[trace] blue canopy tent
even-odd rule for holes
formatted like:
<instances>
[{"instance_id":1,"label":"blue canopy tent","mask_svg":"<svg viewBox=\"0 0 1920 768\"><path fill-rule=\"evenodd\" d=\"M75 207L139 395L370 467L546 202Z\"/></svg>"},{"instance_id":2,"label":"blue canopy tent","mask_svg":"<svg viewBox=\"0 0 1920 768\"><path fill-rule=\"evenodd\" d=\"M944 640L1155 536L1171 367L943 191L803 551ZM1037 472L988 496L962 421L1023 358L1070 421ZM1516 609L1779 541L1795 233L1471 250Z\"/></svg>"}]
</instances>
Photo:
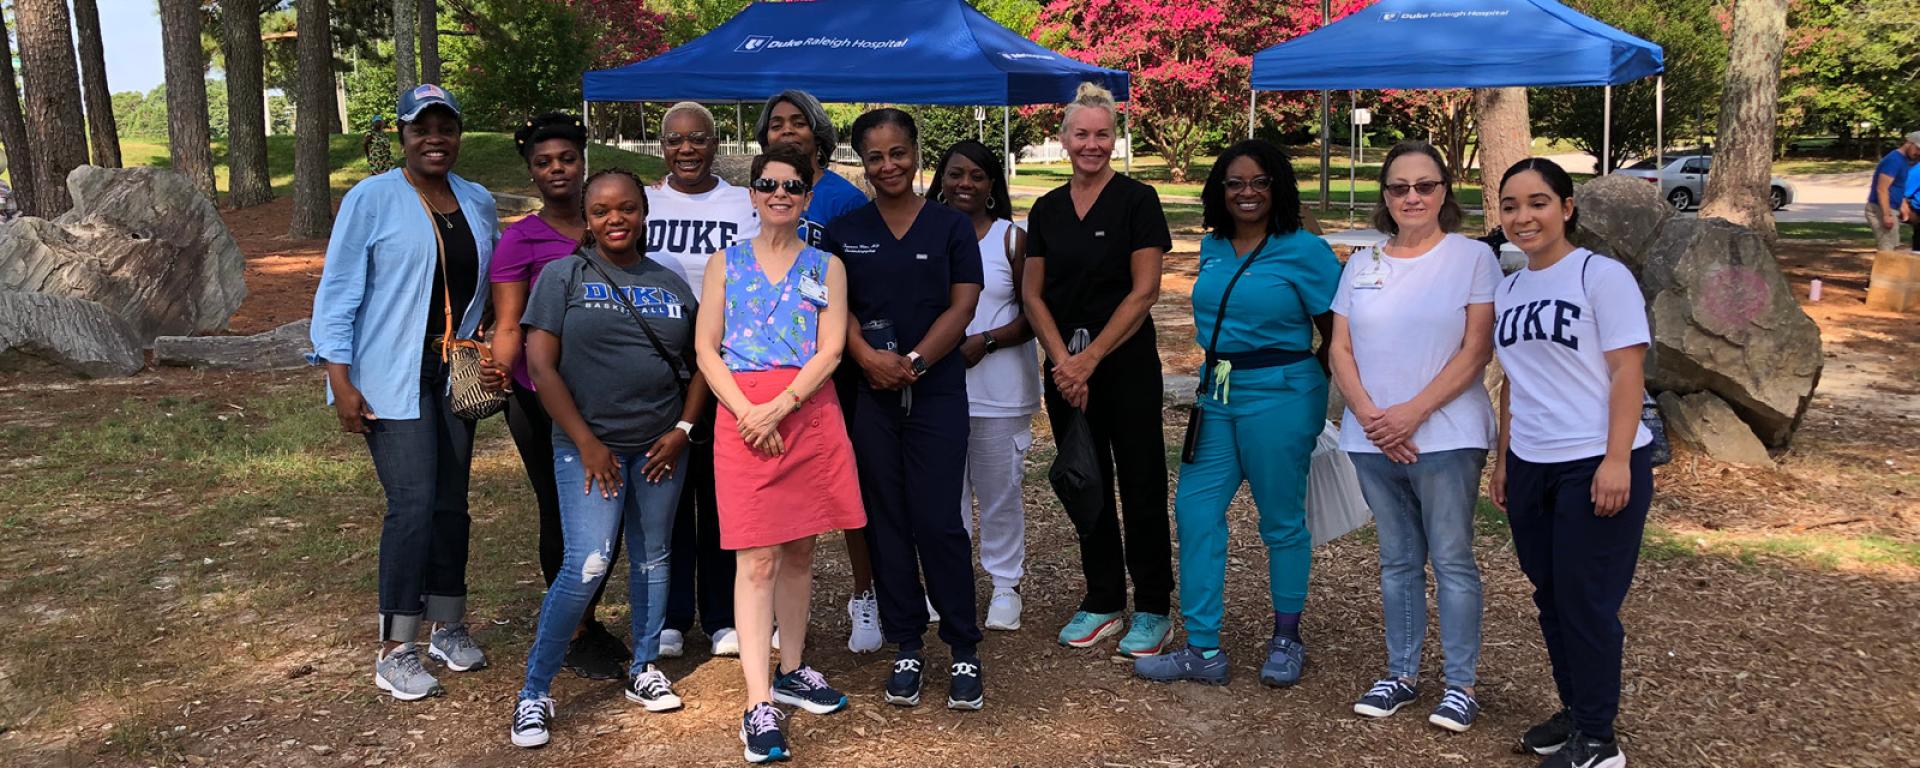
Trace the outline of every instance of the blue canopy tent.
<instances>
[{"instance_id":1,"label":"blue canopy tent","mask_svg":"<svg viewBox=\"0 0 1920 768\"><path fill-rule=\"evenodd\" d=\"M994 22L961 0L814 0L810 2L756 2L706 34L661 55L621 67L584 73L582 81L585 102L622 102L688 100L716 102L757 102L784 89L804 89L824 101L951 105L1018 105L1069 102L1080 82L1098 82L1122 101L1128 100L1128 73L1092 66L1054 52Z\"/></svg>"},{"instance_id":2,"label":"blue canopy tent","mask_svg":"<svg viewBox=\"0 0 1920 768\"><path fill-rule=\"evenodd\" d=\"M1595 20L1552 0L1383 0L1314 31L1255 54L1250 81L1254 92L1284 90L1367 90L1521 87L1530 86L1606 86L1602 168L1610 164L1611 87L1665 72L1661 47ZM1662 132L1662 83L1657 83L1656 130Z\"/></svg>"}]
</instances>

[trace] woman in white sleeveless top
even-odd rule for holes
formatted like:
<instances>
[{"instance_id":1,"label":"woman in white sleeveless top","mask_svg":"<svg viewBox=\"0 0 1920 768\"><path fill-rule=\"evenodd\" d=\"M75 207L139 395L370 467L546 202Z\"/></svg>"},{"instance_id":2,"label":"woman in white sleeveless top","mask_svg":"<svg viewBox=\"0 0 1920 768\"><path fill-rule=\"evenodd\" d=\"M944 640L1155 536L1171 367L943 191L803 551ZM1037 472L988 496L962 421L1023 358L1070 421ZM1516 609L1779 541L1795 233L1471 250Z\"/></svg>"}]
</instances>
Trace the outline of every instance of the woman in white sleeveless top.
<instances>
[{"instance_id":1,"label":"woman in white sleeveless top","mask_svg":"<svg viewBox=\"0 0 1920 768\"><path fill-rule=\"evenodd\" d=\"M973 501L979 501L981 565L993 581L994 591L987 613L987 630L1014 630L1020 627L1021 601L1018 591L1024 564L1024 519L1021 485L1024 474L1024 456L1032 444L1031 421L1041 402L1037 344L1022 311L1019 290L1025 236L1011 220L1010 196L1000 162L984 144L969 140L954 144L938 164L929 197L968 215L973 221L983 261L984 285L976 310L960 349L967 363L970 427L968 462L960 511L971 534Z\"/></svg>"}]
</instances>

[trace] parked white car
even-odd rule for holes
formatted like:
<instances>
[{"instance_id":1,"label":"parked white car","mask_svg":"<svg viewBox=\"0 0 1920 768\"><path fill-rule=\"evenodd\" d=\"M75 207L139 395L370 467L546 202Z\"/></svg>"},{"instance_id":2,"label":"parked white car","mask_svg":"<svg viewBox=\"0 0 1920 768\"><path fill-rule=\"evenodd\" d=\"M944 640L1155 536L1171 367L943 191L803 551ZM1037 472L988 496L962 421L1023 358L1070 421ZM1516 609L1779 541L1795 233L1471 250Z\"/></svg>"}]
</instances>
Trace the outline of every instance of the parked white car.
<instances>
[{"instance_id":1,"label":"parked white car","mask_svg":"<svg viewBox=\"0 0 1920 768\"><path fill-rule=\"evenodd\" d=\"M1712 160L1711 155L1680 155L1666 158L1666 165L1656 169L1654 160L1646 159L1616 171L1617 174L1659 184L1661 196L1677 210L1688 210L1697 206L1703 196ZM1778 210L1792 203L1795 196L1794 187L1788 182L1776 176L1771 179L1769 194L1772 209Z\"/></svg>"}]
</instances>

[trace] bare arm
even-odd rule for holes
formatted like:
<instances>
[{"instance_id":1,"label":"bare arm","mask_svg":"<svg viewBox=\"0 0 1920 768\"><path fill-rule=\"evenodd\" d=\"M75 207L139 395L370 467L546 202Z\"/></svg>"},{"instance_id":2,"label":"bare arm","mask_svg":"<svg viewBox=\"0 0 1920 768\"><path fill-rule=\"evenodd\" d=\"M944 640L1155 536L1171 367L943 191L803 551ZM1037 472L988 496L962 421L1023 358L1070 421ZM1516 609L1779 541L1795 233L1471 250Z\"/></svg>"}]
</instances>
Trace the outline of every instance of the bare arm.
<instances>
[{"instance_id":1,"label":"bare arm","mask_svg":"<svg viewBox=\"0 0 1920 768\"><path fill-rule=\"evenodd\" d=\"M1370 418L1378 415L1379 411L1362 384L1353 352L1350 326L1346 317L1335 313L1333 320L1333 330L1327 345L1332 379L1351 411L1364 422Z\"/></svg>"},{"instance_id":2,"label":"bare arm","mask_svg":"<svg viewBox=\"0 0 1920 768\"><path fill-rule=\"evenodd\" d=\"M1881 204L1883 216L1891 218L1894 211L1891 200L1889 197L1891 184L1893 180L1891 176L1883 173L1875 173L1873 183L1876 193L1876 198Z\"/></svg>"},{"instance_id":3,"label":"bare arm","mask_svg":"<svg viewBox=\"0 0 1920 768\"><path fill-rule=\"evenodd\" d=\"M530 281L492 282L490 290L494 319L490 344L493 359L500 370L509 372L513 370L524 349L525 337L520 321L524 311L530 287Z\"/></svg>"},{"instance_id":4,"label":"bare arm","mask_svg":"<svg viewBox=\"0 0 1920 768\"><path fill-rule=\"evenodd\" d=\"M726 270L724 250L711 255L704 274L700 306L709 309L696 313L694 340L697 364L703 380L709 390L722 406L737 416L751 406L734 380L721 355L721 348L725 333L725 300Z\"/></svg>"},{"instance_id":5,"label":"bare arm","mask_svg":"<svg viewBox=\"0 0 1920 768\"><path fill-rule=\"evenodd\" d=\"M838 257L830 257L826 276L829 295L828 305L818 315L816 354L804 364L791 387L801 400L809 399L824 386L840 363L847 343L850 315L848 311L846 276L843 263Z\"/></svg>"},{"instance_id":6,"label":"bare arm","mask_svg":"<svg viewBox=\"0 0 1920 768\"><path fill-rule=\"evenodd\" d=\"M1638 429L1644 395L1644 367L1645 345L1635 345L1604 352L1611 377L1608 402L1606 453L1594 476L1592 495L1596 516L1611 517L1625 507L1631 495L1630 456Z\"/></svg>"},{"instance_id":7,"label":"bare arm","mask_svg":"<svg viewBox=\"0 0 1920 768\"><path fill-rule=\"evenodd\" d=\"M950 306L936 318L915 349L930 367L956 348L975 312L982 285L975 283L952 283L949 290Z\"/></svg>"},{"instance_id":8,"label":"bare arm","mask_svg":"<svg viewBox=\"0 0 1920 768\"><path fill-rule=\"evenodd\" d=\"M1013 285L1016 304L1023 310L1006 324L986 332L990 335L1002 346L1012 346L1022 344L1035 336L1027 318L1024 296L1026 287L1024 278L1025 248L1025 234L1017 227L1013 227L1014 237L1014 245L1010 258L1012 263Z\"/></svg>"},{"instance_id":9,"label":"bare arm","mask_svg":"<svg viewBox=\"0 0 1920 768\"><path fill-rule=\"evenodd\" d=\"M598 439L580 414L568 388L558 371L557 366L560 356L560 337L547 331L535 328L528 336L527 345L529 371L538 392L541 403L552 419L578 448L590 443L598 443Z\"/></svg>"},{"instance_id":10,"label":"bare arm","mask_svg":"<svg viewBox=\"0 0 1920 768\"><path fill-rule=\"evenodd\" d=\"M1381 446L1405 444L1425 421L1480 378L1492 353L1491 332L1493 315L1491 302L1467 305L1466 333L1460 347L1437 374L1413 398L1385 409L1375 418L1367 419L1366 429L1369 439Z\"/></svg>"},{"instance_id":11,"label":"bare arm","mask_svg":"<svg viewBox=\"0 0 1920 768\"><path fill-rule=\"evenodd\" d=\"M1045 257L1023 258L1020 284L1022 289L1020 293L1023 311L1032 331L1049 359L1057 363L1065 361L1068 356L1065 342L1049 309L1045 304L1043 297L1045 281Z\"/></svg>"},{"instance_id":12,"label":"bare arm","mask_svg":"<svg viewBox=\"0 0 1920 768\"><path fill-rule=\"evenodd\" d=\"M1090 354L1095 365L1102 360L1116 347L1127 340L1141 327L1159 297L1164 251L1156 246L1133 251L1130 260L1132 287L1101 332L1082 354Z\"/></svg>"},{"instance_id":13,"label":"bare arm","mask_svg":"<svg viewBox=\"0 0 1920 768\"><path fill-rule=\"evenodd\" d=\"M1505 513L1508 508L1508 500L1506 496L1506 462L1510 437L1510 380L1503 374L1498 385L1499 392L1497 414L1497 430L1494 451L1494 465L1488 485L1488 497L1495 507Z\"/></svg>"}]
</instances>

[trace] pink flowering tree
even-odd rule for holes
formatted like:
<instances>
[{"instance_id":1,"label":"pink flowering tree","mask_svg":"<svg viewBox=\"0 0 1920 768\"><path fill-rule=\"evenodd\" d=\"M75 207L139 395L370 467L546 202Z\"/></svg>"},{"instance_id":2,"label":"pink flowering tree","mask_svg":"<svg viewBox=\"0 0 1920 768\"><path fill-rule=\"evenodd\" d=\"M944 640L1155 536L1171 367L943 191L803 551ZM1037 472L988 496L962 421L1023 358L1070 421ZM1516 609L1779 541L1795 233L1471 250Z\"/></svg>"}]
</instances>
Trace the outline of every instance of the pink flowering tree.
<instances>
[{"instance_id":1,"label":"pink flowering tree","mask_svg":"<svg viewBox=\"0 0 1920 768\"><path fill-rule=\"evenodd\" d=\"M1317 7L1242 0L1054 0L1046 5L1033 32L1033 39L1085 62L1130 71L1133 113L1140 138L1155 153L1166 159L1172 181L1185 182L1192 158L1208 146L1244 130L1252 53L1320 27L1322 23ZM1308 114L1308 94L1267 94L1261 100L1268 118L1295 119ZM1332 3L1335 19L1367 5L1372 0L1336 0Z\"/></svg>"}]
</instances>

